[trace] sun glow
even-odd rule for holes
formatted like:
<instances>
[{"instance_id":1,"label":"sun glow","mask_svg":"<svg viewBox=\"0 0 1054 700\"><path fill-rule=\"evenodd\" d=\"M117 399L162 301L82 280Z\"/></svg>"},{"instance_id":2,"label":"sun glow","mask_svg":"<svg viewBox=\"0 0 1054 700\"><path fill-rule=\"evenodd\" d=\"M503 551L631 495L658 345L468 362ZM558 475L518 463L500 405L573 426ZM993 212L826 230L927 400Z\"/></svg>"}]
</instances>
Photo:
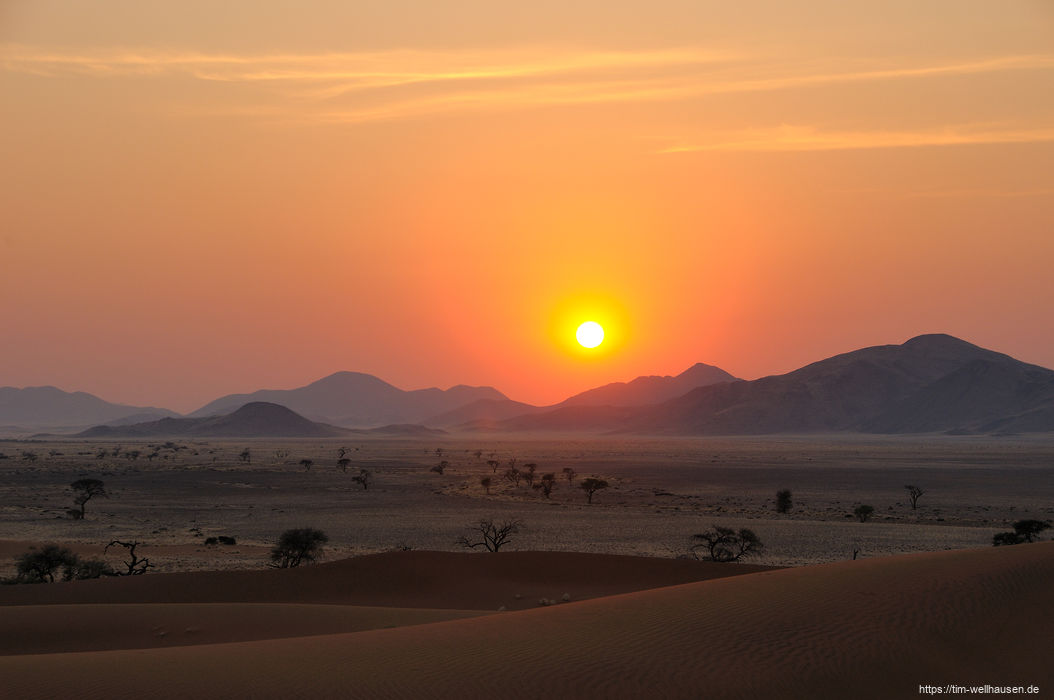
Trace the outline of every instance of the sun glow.
<instances>
[{"instance_id":1,"label":"sun glow","mask_svg":"<svg viewBox=\"0 0 1054 700\"><path fill-rule=\"evenodd\" d=\"M576 338L580 345L587 348L594 348L598 346L603 342L604 336L604 330L599 324L593 321L587 321L579 326L576 332Z\"/></svg>"}]
</instances>

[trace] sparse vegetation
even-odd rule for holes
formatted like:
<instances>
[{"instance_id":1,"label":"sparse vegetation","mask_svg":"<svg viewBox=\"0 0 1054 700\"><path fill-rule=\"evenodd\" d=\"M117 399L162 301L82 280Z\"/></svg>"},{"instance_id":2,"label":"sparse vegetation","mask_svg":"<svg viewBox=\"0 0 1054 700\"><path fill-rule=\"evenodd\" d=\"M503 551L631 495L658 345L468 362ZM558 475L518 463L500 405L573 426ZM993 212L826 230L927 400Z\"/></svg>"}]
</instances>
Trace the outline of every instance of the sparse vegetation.
<instances>
[{"instance_id":1,"label":"sparse vegetation","mask_svg":"<svg viewBox=\"0 0 1054 700\"><path fill-rule=\"evenodd\" d=\"M440 475L444 474L446 469L450 466L448 461L442 460L437 464L431 467L430 471L436 473Z\"/></svg>"},{"instance_id":2,"label":"sparse vegetation","mask_svg":"<svg viewBox=\"0 0 1054 700\"><path fill-rule=\"evenodd\" d=\"M908 492L912 510L917 510L917 504L920 497L925 494L924 490L914 485L905 485L904 487Z\"/></svg>"},{"instance_id":3,"label":"sparse vegetation","mask_svg":"<svg viewBox=\"0 0 1054 700\"><path fill-rule=\"evenodd\" d=\"M363 468L357 476L352 477L352 481L361 485L364 491L368 489L371 477L371 473L367 470Z\"/></svg>"},{"instance_id":4,"label":"sparse vegetation","mask_svg":"<svg viewBox=\"0 0 1054 700\"><path fill-rule=\"evenodd\" d=\"M546 498L549 499L556 482L556 478L555 473L546 473L541 476L538 486Z\"/></svg>"},{"instance_id":5,"label":"sparse vegetation","mask_svg":"<svg viewBox=\"0 0 1054 700\"><path fill-rule=\"evenodd\" d=\"M310 471L310 470L314 463L313 460L305 458L300 460L299 463L306 471Z\"/></svg>"},{"instance_id":6,"label":"sparse vegetation","mask_svg":"<svg viewBox=\"0 0 1054 700\"><path fill-rule=\"evenodd\" d=\"M243 462L247 464L251 464L251 453L249 448L245 448L239 455L239 457Z\"/></svg>"},{"instance_id":7,"label":"sparse vegetation","mask_svg":"<svg viewBox=\"0 0 1054 700\"><path fill-rule=\"evenodd\" d=\"M710 561L721 562L734 562L743 558L757 555L763 547L762 542L753 531L745 528L736 531L732 529L714 525L711 529L703 533L693 535L693 539L701 540L690 547L691 553L698 558L698 552L704 549Z\"/></svg>"},{"instance_id":8,"label":"sparse vegetation","mask_svg":"<svg viewBox=\"0 0 1054 700\"><path fill-rule=\"evenodd\" d=\"M778 490L776 496L776 509L778 513L785 513L789 512L793 505L792 498L792 492L788 489Z\"/></svg>"},{"instance_id":9,"label":"sparse vegetation","mask_svg":"<svg viewBox=\"0 0 1054 700\"><path fill-rule=\"evenodd\" d=\"M518 486L522 476L522 472L514 467L512 467L504 472L503 477L515 486Z\"/></svg>"},{"instance_id":10,"label":"sparse vegetation","mask_svg":"<svg viewBox=\"0 0 1054 700\"><path fill-rule=\"evenodd\" d=\"M340 457L337 462L338 466L342 471L342 472L347 473L348 465L349 467L351 459L344 457Z\"/></svg>"},{"instance_id":11,"label":"sparse vegetation","mask_svg":"<svg viewBox=\"0 0 1054 700\"><path fill-rule=\"evenodd\" d=\"M80 510L71 509L66 512L76 519L83 519L85 515L85 509L86 503L96 496L108 498L104 484L101 480L90 478L82 478L71 483L70 486L74 493L74 503Z\"/></svg>"},{"instance_id":12,"label":"sparse vegetation","mask_svg":"<svg viewBox=\"0 0 1054 700\"><path fill-rule=\"evenodd\" d=\"M461 536L456 543L471 549L483 547L488 551L497 553L503 545L509 544L511 537L524 527L523 523L517 520L504 521L498 524L489 519L482 519L470 527L472 531L471 539L467 536Z\"/></svg>"},{"instance_id":13,"label":"sparse vegetation","mask_svg":"<svg viewBox=\"0 0 1054 700\"><path fill-rule=\"evenodd\" d=\"M145 574L147 570L153 566L147 558L141 558L137 555L135 550L139 546L140 542L136 540L129 542L113 540L105 547L104 551L108 551L113 546L119 546L127 549L128 560L124 562L126 569L124 572L116 572L120 576L129 576Z\"/></svg>"},{"instance_id":14,"label":"sparse vegetation","mask_svg":"<svg viewBox=\"0 0 1054 700\"><path fill-rule=\"evenodd\" d=\"M489 495L491 486L492 485L492 481L491 477L483 476L485 477L481 477L480 482L481 485L484 489L486 494Z\"/></svg>"},{"instance_id":15,"label":"sparse vegetation","mask_svg":"<svg viewBox=\"0 0 1054 700\"><path fill-rule=\"evenodd\" d=\"M76 566L77 558L70 549L53 545L48 545L39 550L33 549L17 557L17 581L23 583L37 583L54 582L56 574L65 567Z\"/></svg>"},{"instance_id":16,"label":"sparse vegetation","mask_svg":"<svg viewBox=\"0 0 1054 700\"><path fill-rule=\"evenodd\" d=\"M579 487L587 494L587 503L591 504L593 495L600 490L608 488L609 485L607 481L596 477L589 477L581 481Z\"/></svg>"},{"instance_id":17,"label":"sparse vegetation","mask_svg":"<svg viewBox=\"0 0 1054 700\"><path fill-rule=\"evenodd\" d=\"M999 533L993 537L993 546L1014 545L1014 544L1031 543L1039 539L1038 534L1052 527L1051 522L1032 519L1023 520L1017 521L1013 524L1014 531L1010 532Z\"/></svg>"},{"instance_id":18,"label":"sparse vegetation","mask_svg":"<svg viewBox=\"0 0 1054 700\"><path fill-rule=\"evenodd\" d=\"M328 536L320 530L312 528L298 528L284 531L281 535L276 545L271 552L271 566L275 568L295 568L304 563L312 563L322 553L323 545L329 541Z\"/></svg>"},{"instance_id":19,"label":"sparse vegetation","mask_svg":"<svg viewBox=\"0 0 1054 700\"><path fill-rule=\"evenodd\" d=\"M867 522L874 512L874 508L872 506L864 504L856 507L853 513L861 524L862 523Z\"/></svg>"}]
</instances>

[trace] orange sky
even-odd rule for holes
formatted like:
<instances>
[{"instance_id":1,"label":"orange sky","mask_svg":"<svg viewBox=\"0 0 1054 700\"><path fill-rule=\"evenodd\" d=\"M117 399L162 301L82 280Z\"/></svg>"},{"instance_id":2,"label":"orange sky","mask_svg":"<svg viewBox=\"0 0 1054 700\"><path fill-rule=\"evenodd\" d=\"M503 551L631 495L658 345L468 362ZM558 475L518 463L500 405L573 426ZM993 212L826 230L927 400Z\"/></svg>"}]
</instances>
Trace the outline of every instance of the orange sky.
<instances>
[{"instance_id":1,"label":"orange sky","mask_svg":"<svg viewBox=\"0 0 1054 700\"><path fill-rule=\"evenodd\" d=\"M852 2L717 3L694 0L500 3L487 2L85 2L0 1L0 335L0 386L55 385L119 401L191 410L224 393L299 386L342 368L373 373L402 388L488 383L519 400L546 404L595 385L645 374L674 374L701 360L746 378L787 371L834 353L943 331L1054 368L1054 9L1045 1ZM572 347L574 326L590 317L606 322L608 340L594 353Z\"/></svg>"}]
</instances>

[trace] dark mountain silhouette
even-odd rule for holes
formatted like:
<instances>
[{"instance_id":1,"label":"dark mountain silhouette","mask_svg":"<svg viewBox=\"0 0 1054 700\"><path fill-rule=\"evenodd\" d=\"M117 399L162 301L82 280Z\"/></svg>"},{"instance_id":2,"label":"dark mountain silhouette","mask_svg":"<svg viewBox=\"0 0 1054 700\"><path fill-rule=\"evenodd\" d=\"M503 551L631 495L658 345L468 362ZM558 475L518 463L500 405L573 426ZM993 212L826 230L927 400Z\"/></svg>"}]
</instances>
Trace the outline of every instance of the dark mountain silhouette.
<instances>
[{"instance_id":1,"label":"dark mountain silhouette","mask_svg":"<svg viewBox=\"0 0 1054 700\"><path fill-rule=\"evenodd\" d=\"M262 390L247 394L238 394L222 397L191 413L189 417L202 417L226 413L248 402L262 401L280 404L312 419L348 427L364 427L419 423L428 418L481 399L505 399L504 395L490 387L472 387L460 385L444 390L433 388L410 391L403 391L372 375L355 372L338 372L306 386L289 390Z\"/></svg>"},{"instance_id":2,"label":"dark mountain silhouette","mask_svg":"<svg viewBox=\"0 0 1054 700\"><path fill-rule=\"evenodd\" d=\"M536 406L508 399L481 399L423 421L424 425L439 426L458 426L470 423L480 429L485 429L500 421L518 416L532 414L546 411L550 408Z\"/></svg>"},{"instance_id":3,"label":"dark mountain silhouette","mask_svg":"<svg viewBox=\"0 0 1054 700\"><path fill-rule=\"evenodd\" d=\"M553 407L558 408L573 406L640 406L660 403L681 396L695 388L725 382L738 381L736 377L717 367L701 363L697 363L677 376L641 376L629 382L617 382L589 390L571 397Z\"/></svg>"},{"instance_id":4,"label":"dark mountain silhouette","mask_svg":"<svg viewBox=\"0 0 1054 700\"><path fill-rule=\"evenodd\" d=\"M949 335L922 335L901 345L874 346L829 358L789 373L750 381L727 382L694 389L682 396L657 405L634 408L623 413L568 413L566 408L507 419L494 424L493 429L555 431L582 429L598 432L625 432L649 434L750 434L852 432L888 433L1054 431L1054 372L978 347Z\"/></svg>"},{"instance_id":5,"label":"dark mountain silhouette","mask_svg":"<svg viewBox=\"0 0 1054 700\"><path fill-rule=\"evenodd\" d=\"M251 402L226 415L197 418L170 418L122 426L97 426L78 434L77 437L98 438L197 437L223 438L228 437L250 438L255 437L293 438L298 437L334 437L348 435L349 431L340 428L311 421L283 406L265 402Z\"/></svg>"},{"instance_id":6,"label":"dark mountain silhouette","mask_svg":"<svg viewBox=\"0 0 1054 700\"><path fill-rule=\"evenodd\" d=\"M728 381L740 381L720 368L698 363L676 376L641 376L629 382L615 382L580 393L552 406L540 407L510 400L482 399L423 421L426 425L453 426L465 426L475 430L500 429L499 423L507 419L525 417L511 425L524 426L533 424L526 416L579 407L620 407L656 404L683 394L697 387ZM568 410L557 415L577 425L586 425L600 419L586 416L614 415L609 412L581 412Z\"/></svg>"},{"instance_id":7,"label":"dark mountain silhouette","mask_svg":"<svg viewBox=\"0 0 1054 700\"><path fill-rule=\"evenodd\" d=\"M140 407L111 403L85 392L66 392L52 386L22 388L0 387L0 424L6 424L38 428L68 426L85 426L122 420L130 416L146 414L158 417L180 415L164 408Z\"/></svg>"}]
</instances>

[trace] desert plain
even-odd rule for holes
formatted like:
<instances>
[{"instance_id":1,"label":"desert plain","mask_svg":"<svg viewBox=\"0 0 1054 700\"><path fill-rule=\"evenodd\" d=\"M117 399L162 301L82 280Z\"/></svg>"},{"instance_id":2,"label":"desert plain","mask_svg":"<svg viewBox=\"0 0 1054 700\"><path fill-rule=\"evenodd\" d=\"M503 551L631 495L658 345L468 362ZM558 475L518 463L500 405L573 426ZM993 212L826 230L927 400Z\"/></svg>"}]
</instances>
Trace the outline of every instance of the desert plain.
<instances>
[{"instance_id":1,"label":"desert plain","mask_svg":"<svg viewBox=\"0 0 1054 700\"><path fill-rule=\"evenodd\" d=\"M577 437L476 434L394 439L84 441L53 437L0 443L0 578L15 575L15 557L33 546L56 543L120 567L125 549L103 549L111 540L134 541L153 566L146 576L0 587L1 669L12 697L54 697L67 688L94 697L202 697L918 697L920 685L983 684L1051 688L1045 640L1054 624L1049 585L1054 569L1054 544L993 548L992 536L1024 518L1048 520L1054 516L1054 440L1041 436L786 436L711 438ZM716 525L754 530L765 548L740 564L699 561L691 554L692 535ZM315 527L330 537L319 563L294 569L269 569L269 552L282 530ZM478 520L519 521L523 526L497 555L457 544ZM71 481L100 478L109 495L88 501L84 520L70 519ZM502 478L511 461L558 477L551 495ZM580 485L588 476L608 482L589 502ZM793 507L777 514L774 494L789 488ZM866 523L852 515L864 503L875 510ZM924 490L913 510L905 485ZM205 544L223 535L236 544ZM367 470L368 488L353 480Z\"/></svg>"}]
</instances>

